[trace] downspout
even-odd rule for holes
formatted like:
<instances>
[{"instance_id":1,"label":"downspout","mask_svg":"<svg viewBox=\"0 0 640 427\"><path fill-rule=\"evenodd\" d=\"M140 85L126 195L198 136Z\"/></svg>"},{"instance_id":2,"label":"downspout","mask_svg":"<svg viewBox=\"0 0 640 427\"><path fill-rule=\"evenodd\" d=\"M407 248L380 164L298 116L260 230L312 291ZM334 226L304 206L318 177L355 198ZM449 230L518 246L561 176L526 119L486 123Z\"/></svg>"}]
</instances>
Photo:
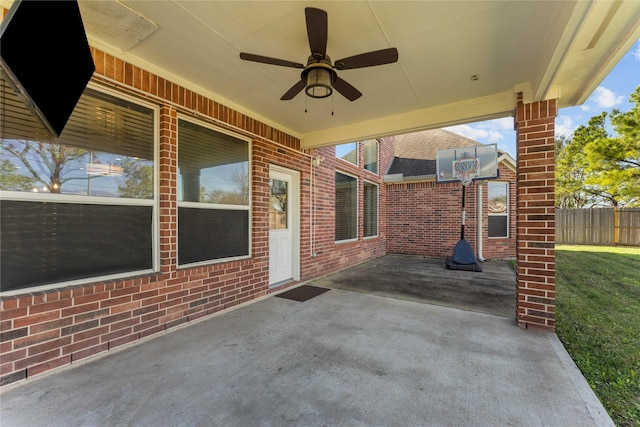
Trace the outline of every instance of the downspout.
<instances>
[{"instance_id":1,"label":"downspout","mask_svg":"<svg viewBox=\"0 0 640 427\"><path fill-rule=\"evenodd\" d=\"M311 157L310 182L310 209L311 213L310 236L310 253L311 257L315 257L318 255L316 251L315 232L316 213L315 212L316 207L315 205L316 201L315 190L315 180L314 178L316 171L315 167L318 167L324 160L323 156L315 155Z\"/></svg>"},{"instance_id":2,"label":"downspout","mask_svg":"<svg viewBox=\"0 0 640 427\"><path fill-rule=\"evenodd\" d=\"M311 216L310 233L310 257L316 257L315 250L314 236L315 218L315 209L314 202L315 204L314 195L314 177L315 173L314 166L316 166L316 158L311 156L310 161L310 212Z\"/></svg>"},{"instance_id":3,"label":"downspout","mask_svg":"<svg viewBox=\"0 0 640 427\"><path fill-rule=\"evenodd\" d=\"M477 206L477 257L478 261L482 262L486 261L483 257L482 253L483 229L483 203L482 205L483 197L482 191L483 187L483 183L479 181L477 183L477 193L478 197Z\"/></svg>"}]
</instances>

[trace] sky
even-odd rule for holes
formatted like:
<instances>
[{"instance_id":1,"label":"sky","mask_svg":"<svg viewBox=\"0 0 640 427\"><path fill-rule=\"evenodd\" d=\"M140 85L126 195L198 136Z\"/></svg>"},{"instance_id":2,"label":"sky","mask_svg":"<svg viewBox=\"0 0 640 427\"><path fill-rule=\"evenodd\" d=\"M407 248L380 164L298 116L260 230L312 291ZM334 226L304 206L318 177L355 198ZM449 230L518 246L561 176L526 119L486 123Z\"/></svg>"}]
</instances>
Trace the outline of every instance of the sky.
<instances>
[{"instance_id":1,"label":"sky","mask_svg":"<svg viewBox=\"0 0 640 427\"><path fill-rule=\"evenodd\" d=\"M640 84L640 40L638 40L582 105L578 106L560 109L556 118L556 135L571 137L574 131L581 125L587 125L590 118L605 111L609 113L615 108L621 111L627 111L634 105L628 101L630 96ZM515 160L516 156L516 136L513 127L513 117L506 118L449 127L446 129L485 144L497 144L498 149L508 152ZM608 131L613 133L612 128Z\"/></svg>"}]
</instances>

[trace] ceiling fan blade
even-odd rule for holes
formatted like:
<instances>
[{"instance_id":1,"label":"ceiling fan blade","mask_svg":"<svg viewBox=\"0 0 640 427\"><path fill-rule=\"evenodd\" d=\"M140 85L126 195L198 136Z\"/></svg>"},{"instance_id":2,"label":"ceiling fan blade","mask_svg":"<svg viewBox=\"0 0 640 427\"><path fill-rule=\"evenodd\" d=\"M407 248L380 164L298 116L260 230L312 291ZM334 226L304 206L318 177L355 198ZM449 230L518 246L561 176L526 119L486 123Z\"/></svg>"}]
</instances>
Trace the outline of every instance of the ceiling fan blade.
<instances>
[{"instance_id":1,"label":"ceiling fan blade","mask_svg":"<svg viewBox=\"0 0 640 427\"><path fill-rule=\"evenodd\" d=\"M335 89L346 98L351 101L355 100L362 96L362 93L357 90L357 89L347 82L339 77L336 76L335 80L333 84L334 89Z\"/></svg>"},{"instance_id":2,"label":"ceiling fan blade","mask_svg":"<svg viewBox=\"0 0 640 427\"><path fill-rule=\"evenodd\" d=\"M285 93L280 99L283 100L290 100L294 98L300 91L306 87L306 83L305 80L300 80Z\"/></svg>"},{"instance_id":3,"label":"ceiling fan blade","mask_svg":"<svg viewBox=\"0 0 640 427\"><path fill-rule=\"evenodd\" d=\"M349 57L335 61L335 68L339 70L344 70L368 67L392 63L396 62L398 59L398 52L396 48L389 48L387 49L377 50Z\"/></svg>"},{"instance_id":4,"label":"ceiling fan blade","mask_svg":"<svg viewBox=\"0 0 640 427\"><path fill-rule=\"evenodd\" d=\"M328 19L327 14L324 10L308 7L305 10L307 30L311 55L315 54L320 55L320 59L324 58L326 53L328 33Z\"/></svg>"},{"instance_id":5,"label":"ceiling fan blade","mask_svg":"<svg viewBox=\"0 0 640 427\"><path fill-rule=\"evenodd\" d=\"M305 66L302 64L280 59L247 53L243 52L239 54L241 59L260 63L272 65L302 69Z\"/></svg>"}]
</instances>

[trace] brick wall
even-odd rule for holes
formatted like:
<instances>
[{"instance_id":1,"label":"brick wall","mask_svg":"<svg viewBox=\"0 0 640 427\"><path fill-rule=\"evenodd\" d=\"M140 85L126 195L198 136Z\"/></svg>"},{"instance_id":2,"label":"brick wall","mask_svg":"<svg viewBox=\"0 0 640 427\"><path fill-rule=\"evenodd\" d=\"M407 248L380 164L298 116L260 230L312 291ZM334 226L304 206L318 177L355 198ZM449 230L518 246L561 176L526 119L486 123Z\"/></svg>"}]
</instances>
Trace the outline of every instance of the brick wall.
<instances>
[{"instance_id":1,"label":"brick wall","mask_svg":"<svg viewBox=\"0 0 640 427\"><path fill-rule=\"evenodd\" d=\"M324 159L319 166L313 168L313 191L314 197L312 217L314 230L313 255L307 265L309 278L337 271L386 254L387 204L386 189L381 177L387 169L393 157L393 144L391 138L381 138L379 146L379 174L374 174L364 169L362 165L363 154L362 149L362 143L358 145L360 163L355 165L335 157L335 147L329 147L311 150L310 155ZM335 243L335 175L336 171L356 177L358 181L358 228L357 238L352 241ZM364 193L363 188L365 180L372 183L378 184L379 200L378 213L378 237L364 237L363 219Z\"/></svg>"},{"instance_id":2,"label":"brick wall","mask_svg":"<svg viewBox=\"0 0 640 427\"><path fill-rule=\"evenodd\" d=\"M462 185L458 183L449 183L437 184L433 181L392 184L387 184L388 207L387 252L392 253L440 257L451 256L455 244L460 240L461 221ZM477 196L475 184L470 184L466 190L466 203L465 238L476 251L476 233L477 221L476 214Z\"/></svg>"},{"instance_id":3,"label":"brick wall","mask_svg":"<svg viewBox=\"0 0 640 427\"><path fill-rule=\"evenodd\" d=\"M300 280L318 277L385 254L384 185L380 186L379 237L363 239L361 226L358 239L352 243L336 244L334 240L334 148L315 150L327 159L317 167L311 168L311 153L301 153L298 139L196 93L96 49L91 49L97 68L92 81L160 104L159 143L159 241L160 263L158 272L124 279L90 283L0 297L0 385L4 385L97 355L122 346L269 294L268 210L269 190L269 164L276 164L300 172ZM251 136L252 194L252 258L189 268L177 268L177 118L179 112L193 114L194 111L232 131ZM350 173L382 185L381 177L359 167L347 168ZM390 143L381 145L381 173L385 171L393 151Z\"/></svg>"},{"instance_id":4,"label":"brick wall","mask_svg":"<svg viewBox=\"0 0 640 427\"><path fill-rule=\"evenodd\" d=\"M515 125L517 137L518 163L518 183L517 192L518 214L516 225L517 231L517 321L521 327L531 327L553 332L555 328L555 209L554 205L555 177L554 141L555 137L555 118L557 114L556 99L528 104L518 103L515 116Z\"/></svg>"},{"instance_id":5,"label":"brick wall","mask_svg":"<svg viewBox=\"0 0 640 427\"><path fill-rule=\"evenodd\" d=\"M458 183L448 183L438 184L434 181L423 181L404 183L387 183L388 212L387 223L387 252L392 253L439 257L451 256L455 245L460 238L461 221L462 185ZM488 259L515 258L515 216L516 196L515 173L501 162L499 165L500 175L499 181L509 181L510 196L509 217L510 223L509 238L488 238L488 197L486 185L483 185L483 258ZM465 239L477 253L477 183L471 183L466 190L466 202Z\"/></svg>"}]
</instances>

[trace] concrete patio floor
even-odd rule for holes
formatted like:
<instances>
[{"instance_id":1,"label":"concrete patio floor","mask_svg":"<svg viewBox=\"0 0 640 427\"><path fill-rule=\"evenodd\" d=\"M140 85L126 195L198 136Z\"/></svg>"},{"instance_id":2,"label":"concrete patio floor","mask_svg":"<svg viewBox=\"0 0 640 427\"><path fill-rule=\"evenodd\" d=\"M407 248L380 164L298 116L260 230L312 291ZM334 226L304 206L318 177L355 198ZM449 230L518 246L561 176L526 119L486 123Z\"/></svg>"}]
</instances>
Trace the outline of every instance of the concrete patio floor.
<instances>
[{"instance_id":1,"label":"concrete patio floor","mask_svg":"<svg viewBox=\"0 0 640 427\"><path fill-rule=\"evenodd\" d=\"M334 289L340 289L457 308L515 318L516 310L516 278L515 271L507 260L490 261L481 263L483 271L479 272L455 270L448 270L442 258L390 254L340 272L312 281L313 284Z\"/></svg>"},{"instance_id":2,"label":"concrete patio floor","mask_svg":"<svg viewBox=\"0 0 640 427\"><path fill-rule=\"evenodd\" d=\"M0 392L1 426L15 426L609 426L613 423L554 334L521 329L508 317L457 308L334 288L302 303L274 296L183 327L96 359L7 387Z\"/></svg>"}]
</instances>

